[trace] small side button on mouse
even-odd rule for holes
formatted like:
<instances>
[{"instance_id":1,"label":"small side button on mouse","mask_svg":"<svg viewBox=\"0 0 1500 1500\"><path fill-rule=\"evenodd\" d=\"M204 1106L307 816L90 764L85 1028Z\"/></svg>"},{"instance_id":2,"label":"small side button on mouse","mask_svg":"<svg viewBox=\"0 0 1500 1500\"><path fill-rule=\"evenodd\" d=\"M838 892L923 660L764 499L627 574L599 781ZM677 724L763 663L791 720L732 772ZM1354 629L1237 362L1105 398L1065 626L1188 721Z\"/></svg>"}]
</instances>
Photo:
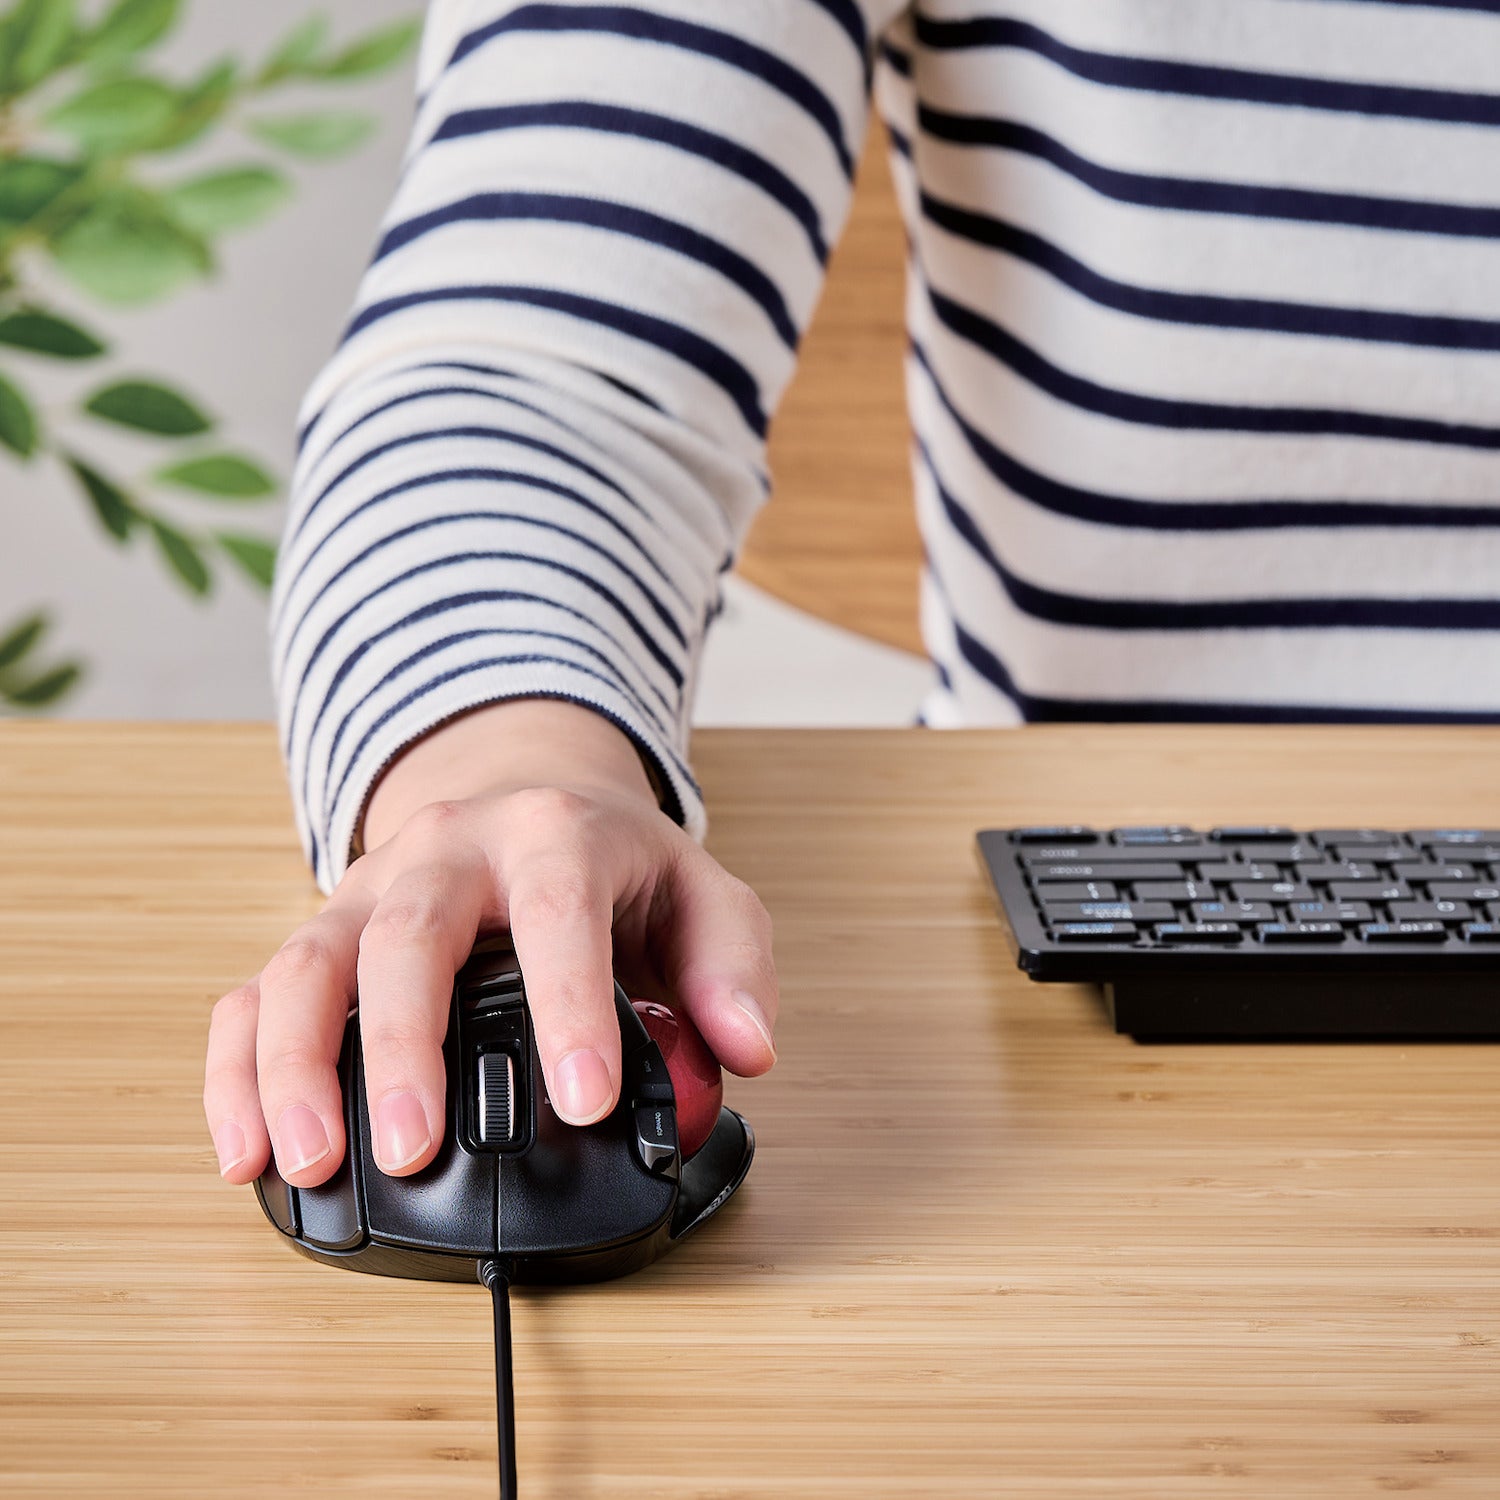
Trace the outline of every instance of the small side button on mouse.
<instances>
[{"instance_id":1,"label":"small side button on mouse","mask_svg":"<svg viewBox=\"0 0 1500 1500\"><path fill-rule=\"evenodd\" d=\"M635 1111L637 1150L641 1160L648 1170L657 1175L675 1175L677 1170L678 1146L675 1112L672 1108L659 1104L641 1104Z\"/></svg>"},{"instance_id":2,"label":"small side button on mouse","mask_svg":"<svg viewBox=\"0 0 1500 1500\"><path fill-rule=\"evenodd\" d=\"M634 1097L643 1104L671 1104L675 1103L673 1084L658 1044L651 1040L630 1057L628 1065L633 1075Z\"/></svg>"}]
</instances>

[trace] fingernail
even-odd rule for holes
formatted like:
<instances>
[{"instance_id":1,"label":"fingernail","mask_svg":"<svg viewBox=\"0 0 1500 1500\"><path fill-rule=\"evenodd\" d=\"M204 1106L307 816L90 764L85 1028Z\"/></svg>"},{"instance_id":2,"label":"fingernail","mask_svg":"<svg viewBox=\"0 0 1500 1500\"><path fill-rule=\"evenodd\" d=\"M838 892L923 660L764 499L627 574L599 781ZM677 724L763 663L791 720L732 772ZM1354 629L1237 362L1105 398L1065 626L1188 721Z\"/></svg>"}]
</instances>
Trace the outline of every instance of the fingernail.
<instances>
[{"instance_id":1,"label":"fingernail","mask_svg":"<svg viewBox=\"0 0 1500 1500\"><path fill-rule=\"evenodd\" d=\"M567 1054L560 1060L556 1072L559 1112L573 1123L591 1123L605 1112L609 1105L611 1086L607 1067L601 1055L590 1049L579 1049Z\"/></svg>"},{"instance_id":2,"label":"fingernail","mask_svg":"<svg viewBox=\"0 0 1500 1500\"><path fill-rule=\"evenodd\" d=\"M242 1162L248 1154L246 1139L242 1129L235 1121L227 1120L214 1132L213 1139L222 1177Z\"/></svg>"},{"instance_id":3,"label":"fingernail","mask_svg":"<svg viewBox=\"0 0 1500 1500\"><path fill-rule=\"evenodd\" d=\"M762 1036L766 1046L774 1059L776 1055L776 1049L770 1026L764 1010L754 996L743 990L736 990L732 992L731 998L748 1017Z\"/></svg>"},{"instance_id":4,"label":"fingernail","mask_svg":"<svg viewBox=\"0 0 1500 1500\"><path fill-rule=\"evenodd\" d=\"M321 1120L311 1108L303 1105L286 1107L279 1118L277 1132L277 1159L283 1174L298 1173L315 1164L328 1154L331 1148L329 1140Z\"/></svg>"},{"instance_id":5,"label":"fingernail","mask_svg":"<svg viewBox=\"0 0 1500 1500\"><path fill-rule=\"evenodd\" d=\"M378 1164L386 1171L397 1170L409 1164L425 1152L431 1143L431 1135L426 1116L419 1099L410 1090L388 1094L378 1105L376 1113L376 1154Z\"/></svg>"}]
</instances>

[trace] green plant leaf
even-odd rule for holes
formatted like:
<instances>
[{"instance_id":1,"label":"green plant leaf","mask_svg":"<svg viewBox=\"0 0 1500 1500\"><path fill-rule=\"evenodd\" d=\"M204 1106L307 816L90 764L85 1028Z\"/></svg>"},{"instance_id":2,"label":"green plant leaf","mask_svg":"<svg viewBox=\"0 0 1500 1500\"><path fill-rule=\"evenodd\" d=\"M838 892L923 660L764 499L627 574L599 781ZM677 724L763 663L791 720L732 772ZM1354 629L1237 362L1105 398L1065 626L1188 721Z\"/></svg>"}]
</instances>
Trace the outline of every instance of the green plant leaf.
<instances>
[{"instance_id":1,"label":"green plant leaf","mask_svg":"<svg viewBox=\"0 0 1500 1500\"><path fill-rule=\"evenodd\" d=\"M83 175L83 168L78 164L37 156L16 156L0 159L0 228L26 224Z\"/></svg>"},{"instance_id":2,"label":"green plant leaf","mask_svg":"<svg viewBox=\"0 0 1500 1500\"><path fill-rule=\"evenodd\" d=\"M227 169L198 176L168 190L164 198L177 220L188 228L204 235L247 226L275 211L291 195L291 183L281 174L265 166Z\"/></svg>"},{"instance_id":3,"label":"green plant leaf","mask_svg":"<svg viewBox=\"0 0 1500 1500\"><path fill-rule=\"evenodd\" d=\"M52 73L63 59L74 34L74 0L23 0L12 13L3 51L8 59L6 70L6 93L24 93Z\"/></svg>"},{"instance_id":4,"label":"green plant leaf","mask_svg":"<svg viewBox=\"0 0 1500 1500\"><path fill-rule=\"evenodd\" d=\"M248 535L221 532L214 535L219 545L256 584L269 589L273 580L277 552L274 544L262 538Z\"/></svg>"},{"instance_id":5,"label":"green plant leaf","mask_svg":"<svg viewBox=\"0 0 1500 1500\"><path fill-rule=\"evenodd\" d=\"M207 594L211 586L211 576L199 550L186 535L158 517L150 517L149 522L160 551L169 565L191 592L200 597Z\"/></svg>"},{"instance_id":6,"label":"green plant leaf","mask_svg":"<svg viewBox=\"0 0 1500 1500\"><path fill-rule=\"evenodd\" d=\"M212 268L212 255L206 242L173 218L160 198L142 188L123 184L102 194L89 209L55 236L50 247L60 269L86 292L105 301L123 305L141 304L157 299Z\"/></svg>"},{"instance_id":7,"label":"green plant leaf","mask_svg":"<svg viewBox=\"0 0 1500 1500\"><path fill-rule=\"evenodd\" d=\"M206 455L168 466L157 471L154 477L161 482L218 498L233 499L257 499L275 492L275 481L253 461L237 455L224 453Z\"/></svg>"},{"instance_id":8,"label":"green plant leaf","mask_svg":"<svg viewBox=\"0 0 1500 1500\"><path fill-rule=\"evenodd\" d=\"M102 525L117 541L126 542L141 514L122 489L76 455L64 454L65 462L78 480Z\"/></svg>"},{"instance_id":9,"label":"green plant leaf","mask_svg":"<svg viewBox=\"0 0 1500 1500\"><path fill-rule=\"evenodd\" d=\"M29 458L37 447L38 431L35 415L29 402L19 389L4 376L0 374L0 443L21 457Z\"/></svg>"},{"instance_id":10,"label":"green plant leaf","mask_svg":"<svg viewBox=\"0 0 1500 1500\"><path fill-rule=\"evenodd\" d=\"M226 59L211 66L198 81L179 95L174 113L165 126L143 143L143 149L158 151L176 150L195 141L207 131L223 112L234 95L238 77L238 65L232 60Z\"/></svg>"},{"instance_id":11,"label":"green plant leaf","mask_svg":"<svg viewBox=\"0 0 1500 1500\"><path fill-rule=\"evenodd\" d=\"M66 359L81 359L96 356L104 352L106 346L93 335L70 321L39 308L24 307L0 319L0 344Z\"/></svg>"},{"instance_id":12,"label":"green plant leaf","mask_svg":"<svg viewBox=\"0 0 1500 1500\"><path fill-rule=\"evenodd\" d=\"M0 671L8 668L18 662L30 651L47 629L50 623L45 611L37 611L9 630L0 641Z\"/></svg>"},{"instance_id":13,"label":"green plant leaf","mask_svg":"<svg viewBox=\"0 0 1500 1500\"><path fill-rule=\"evenodd\" d=\"M144 381L121 381L97 390L84 404L85 409L94 415L125 426L159 435L176 437L196 434L209 430L213 423L196 405L179 393L157 383Z\"/></svg>"},{"instance_id":14,"label":"green plant leaf","mask_svg":"<svg viewBox=\"0 0 1500 1500\"><path fill-rule=\"evenodd\" d=\"M317 71L316 57L322 48L328 32L327 18L321 14L313 14L297 25L272 52L256 77L257 86L266 87L290 77L306 75Z\"/></svg>"},{"instance_id":15,"label":"green plant leaf","mask_svg":"<svg viewBox=\"0 0 1500 1500\"><path fill-rule=\"evenodd\" d=\"M78 662L67 662L26 683L0 689L7 700L18 707L39 708L54 703L73 687L83 672Z\"/></svg>"},{"instance_id":16,"label":"green plant leaf","mask_svg":"<svg viewBox=\"0 0 1500 1500\"><path fill-rule=\"evenodd\" d=\"M54 129L75 139L84 151L93 154L114 154L137 148L162 133L178 110L178 92L158 79L143 77L122 77L89 84L43 116L46 123Z\"/></svg>"},{"instance_id":17,"label":"green plant leaf","mask_svg":"<svg viewBox=\"0 0 1500 1500\"><path fill-rule=\"evenodd\" d=\"M376 122L370 115L348 112L310 112L304 113L263 117L248 122L248 129L260 139L289 153L308 158L329 158L349 152L363 143L374 129Z\"/></svg>"},{"instance_id":18,"label":"green plant leaf","mask_svg":"<svg viewBox=\"0 0 1500 1500\"><path fill-rule=\"evenodd\" d=\"M83 56L91 63L107 63L114 62L146 48L166 35L175 26L181 7L181 0L118 0L84 39Z\"/></svg>"},{"instance_id":19,"label":"green plant leaf","mask_svg":"<svg viewBox=\"0 0 1500 1500\"><path fill-rule=\"evenodd\" d=\"M351 79L366 77L384 70L398 62L411 51L421 33L421 21L417 18L409 18L376 30L357 40L317 71L326 78Z\"/></svg>"}]
</instances>

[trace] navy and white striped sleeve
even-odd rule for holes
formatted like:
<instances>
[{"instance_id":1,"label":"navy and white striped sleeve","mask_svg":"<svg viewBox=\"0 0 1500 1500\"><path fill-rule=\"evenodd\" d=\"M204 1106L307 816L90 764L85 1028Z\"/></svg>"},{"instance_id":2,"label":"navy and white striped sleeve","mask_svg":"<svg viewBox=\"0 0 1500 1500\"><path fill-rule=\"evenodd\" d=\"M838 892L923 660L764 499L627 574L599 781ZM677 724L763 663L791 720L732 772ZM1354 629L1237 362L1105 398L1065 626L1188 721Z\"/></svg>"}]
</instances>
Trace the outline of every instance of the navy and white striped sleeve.
<instances>
[{"instance_id":1,"label":"navy and white striped sleeve","mask_svg":"<svg viewBox=\"0 0 1500 1500\"><path fill-rule=\"evenodd\" d=\"M422 733L477 705L527 695L589 704L627 732L657 772L669 813L700 834L705 815L685 754L696 663L719 580L765 493L764 435L820 288L827 250L847 212L853 161L863 134L874 40L900 0L642 0L620 5L437 0L427 17L412 143L342 342L305 397L290 510L273 598L272 645L282 741L301 832L320 885L330 890L345 870L367 796L383 766Z\"/></svg>"}]
</instances>

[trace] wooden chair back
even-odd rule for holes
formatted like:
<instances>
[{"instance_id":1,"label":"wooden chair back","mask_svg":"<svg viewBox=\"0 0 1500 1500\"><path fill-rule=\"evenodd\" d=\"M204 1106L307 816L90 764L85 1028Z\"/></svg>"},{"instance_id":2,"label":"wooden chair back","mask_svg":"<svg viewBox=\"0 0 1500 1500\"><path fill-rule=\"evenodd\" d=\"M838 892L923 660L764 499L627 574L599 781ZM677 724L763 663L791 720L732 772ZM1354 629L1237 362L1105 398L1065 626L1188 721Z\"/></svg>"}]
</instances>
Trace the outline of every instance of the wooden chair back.
<instances>
[{"instance_id":1,"label":"wooden chair back","mask_svg":"<svg viewBox=\"0 0 1500 1500\"><path fill-rule=\"evenodd\" d=\"M748 580L796 607L877 640L920 653L916 591L921 556L911 493L908 426L902 372L904 345L904 235L890 177L884 131L874 124L858 176L850 223L833 257L827 287L804 344L797 375L773 424L770 443L773 496L753 527L737 571Z\"/></svg>"}]
</instances>

